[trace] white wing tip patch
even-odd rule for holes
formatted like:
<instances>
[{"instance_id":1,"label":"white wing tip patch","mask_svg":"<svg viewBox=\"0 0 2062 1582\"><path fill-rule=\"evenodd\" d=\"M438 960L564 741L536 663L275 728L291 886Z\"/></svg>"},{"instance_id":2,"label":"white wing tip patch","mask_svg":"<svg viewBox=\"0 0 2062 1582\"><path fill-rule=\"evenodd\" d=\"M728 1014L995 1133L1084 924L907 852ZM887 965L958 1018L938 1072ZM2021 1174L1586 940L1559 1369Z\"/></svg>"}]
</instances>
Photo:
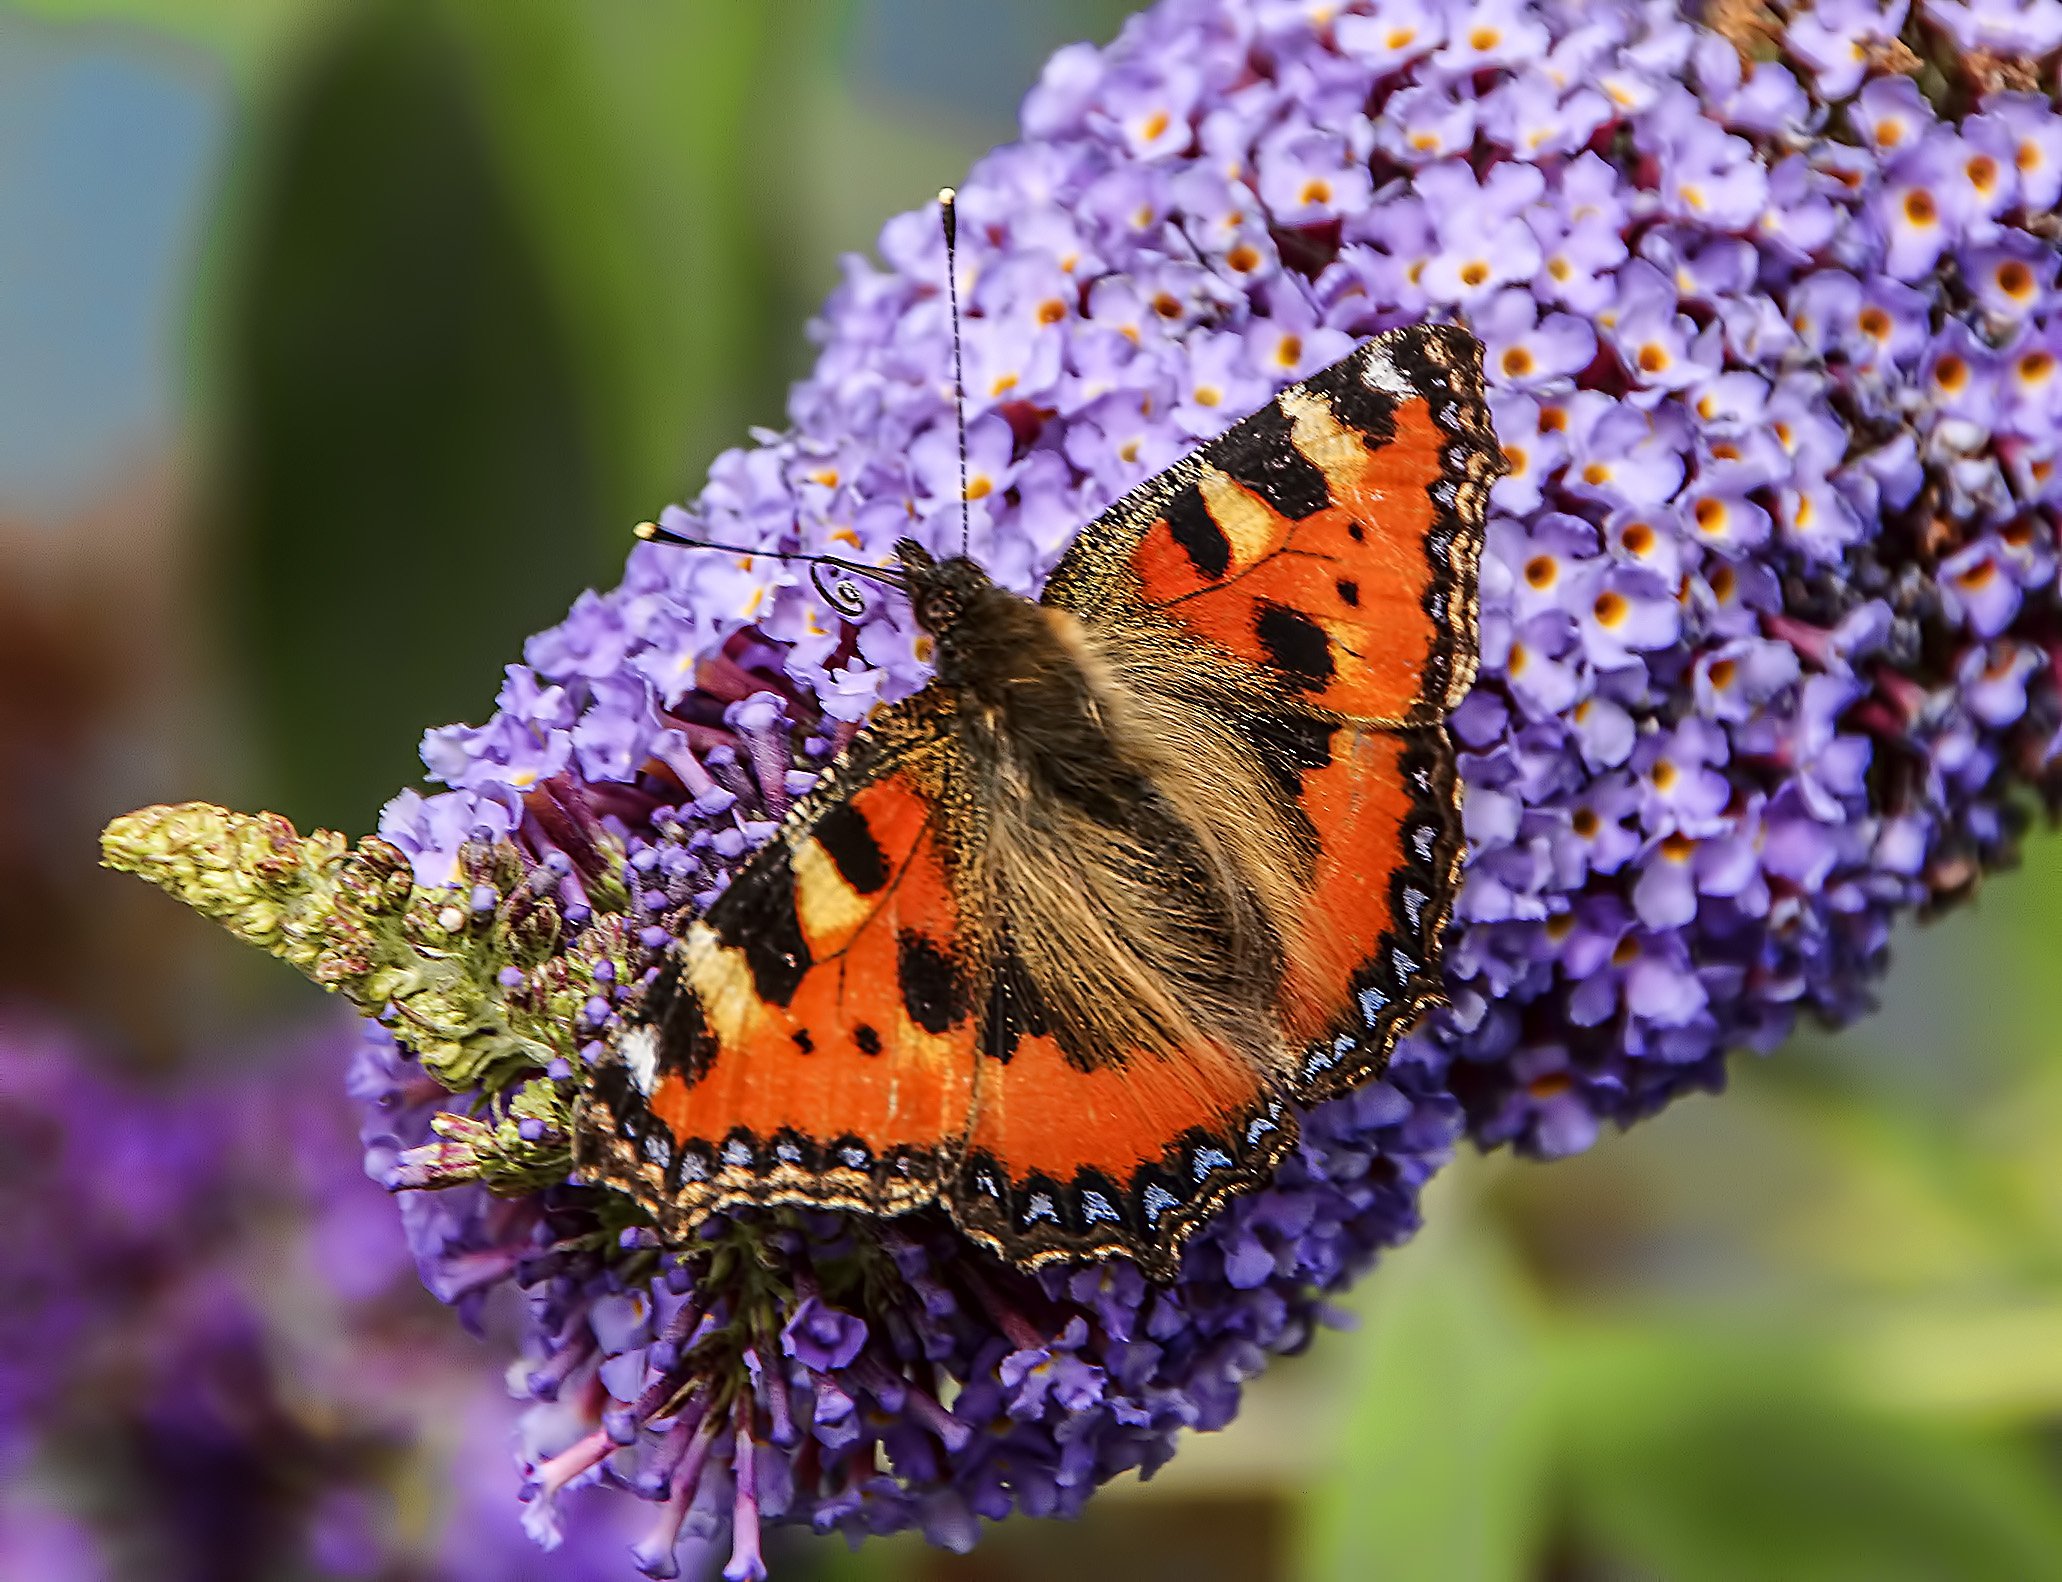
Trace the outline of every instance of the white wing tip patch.
<instances>
[{"instance_id":1,"label":"white wing tip patch","mask_svg":"<svg viewBox=\"0 0 2062 1582\"><path fill-rule=\"evenodd\" d=\"M655 1089L658 1051L657 1029L649 1025L639 1025L630 1029L618 1041L618 1051L637 1089L648 1100Z\"/></svg>"},{"instance_id":2,"label":"white wing tip patch","mask_svg":"<svg viewBox=\"0 0 2062 1582\"><path fill-rule=\"evenodd\" d=\"M1397 368L1385 347L1377 340L1367 344L1360 366L1360 376L1363 383L1371 389L1398 399L1406 399L1418 393L1416 387Z\"/></svg>"}]
</instances>

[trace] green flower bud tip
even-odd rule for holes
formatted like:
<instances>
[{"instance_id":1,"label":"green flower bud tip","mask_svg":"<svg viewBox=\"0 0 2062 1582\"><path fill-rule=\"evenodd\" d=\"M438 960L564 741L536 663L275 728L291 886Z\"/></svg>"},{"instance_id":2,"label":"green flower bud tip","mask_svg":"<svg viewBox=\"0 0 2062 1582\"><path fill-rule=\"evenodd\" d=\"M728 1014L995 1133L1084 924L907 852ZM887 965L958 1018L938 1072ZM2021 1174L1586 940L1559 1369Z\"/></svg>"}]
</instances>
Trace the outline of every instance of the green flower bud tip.
<instances>
[{"instance_id":1,"label":"green flower bud tip","mask_svg":"<svg viewBox=\"0 0 2062 1582\"><path fill-rule=\"evenodd\" d=\"M143 877L382 1020L419 1055L427 1072L454 1091L492 1095L545 1067L555 1056L579 1065L577 1020L599 981L633 981L637 940L620 915L603 914L569 940L555 903L526 884L531 865L507 842L468 854L469 889L416 887L405 854L376 835L352 845L333 831L301 836L277 814L248 815L198 803L148 808L112 821L101 838L104 865ZM534 1175L549 1150L496 1128L491 1148L513 1171ZM538 1111L528 1117L548 1133L564 1135L563 1119ZM504 987L499 974L511 966L515 987ZM620 875L611 875L605 889L622 889Z\"/></svg>"}]
</instances>

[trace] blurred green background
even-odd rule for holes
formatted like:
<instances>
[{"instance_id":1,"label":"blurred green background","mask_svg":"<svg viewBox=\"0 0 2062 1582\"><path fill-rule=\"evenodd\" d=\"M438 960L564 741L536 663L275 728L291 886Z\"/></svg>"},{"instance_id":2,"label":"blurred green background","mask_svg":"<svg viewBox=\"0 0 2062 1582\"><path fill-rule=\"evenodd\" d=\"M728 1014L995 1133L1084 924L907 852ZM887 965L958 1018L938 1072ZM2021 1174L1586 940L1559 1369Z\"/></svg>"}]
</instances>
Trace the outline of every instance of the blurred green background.
<instances>
[{"instance_id":1,"label":"blurred green background","mask_svg":"<svg viewBox=\"0 0 2062 1582\"><path fill-rule=\"evenodd\" d=\"M781 419L784 386L809 364L805 323L849 251L1011 133L1015 103L1054 46L1113 34L1125 8L1104 0L99 0L0 5L0 998L55 1009L146 1066L308 1014L312 993L131 882L92 871L93 835L105 817L147 801L205 797L362 832L416 765L424 725L483 715L520 641L619 565L629 524L692 492L712 454ZM964 1560L898 1542L860 1552L789 1542L776 1575L850 1578L1417 1579L2035 1578L2062 1575L2062 993L2052 963L2062 904L2062 845L2046 836L1970 910L1906 934L1882 1016L1738 1067L1735 1085L1555 1167L1466 1158L1433 1188L1426 1232L1352 1299L1359 1326L1270 1371L1232 1431L1197 1441L1151 1485L1114 1487L1079 1524L1010 1523Z\"/></svg>"}]
</instances>

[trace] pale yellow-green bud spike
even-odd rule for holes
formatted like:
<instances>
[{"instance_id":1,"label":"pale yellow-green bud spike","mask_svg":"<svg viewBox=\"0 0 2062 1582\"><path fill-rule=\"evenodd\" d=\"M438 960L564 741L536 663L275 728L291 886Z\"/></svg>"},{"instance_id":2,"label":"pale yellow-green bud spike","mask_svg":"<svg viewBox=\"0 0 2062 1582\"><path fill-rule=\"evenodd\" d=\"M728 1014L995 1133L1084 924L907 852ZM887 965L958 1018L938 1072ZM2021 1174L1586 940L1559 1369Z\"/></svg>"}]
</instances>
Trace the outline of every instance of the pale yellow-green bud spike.
<instances>
[{"instance_id":1,"label":"pale yellow-green bud spike","mask_svg":"<svg viewBox=\"0 0 2062 1582\"><path fill-rule=\"evenodd\" d=\"M376 835L352 845L328 830L301 837L287 820L271 814L247 815L199 803L148 808L112 821L101 838L104 864L150 880L263 951L279 957L383 1021L420 1057L426 1070L453 1091L493 1093L559 1057L578 1063L576 1018L596 985L596 965L607 958L613 981L628 981L636 934L619 912L604 913L569 944L554 900L523 882L529 866L508 843L471 848L464 887L418 887L405 853ZM618 873L590 877L589 896L602 908L624 891ZM499 975L512 966L521 977L522 992L513 997ZM612 847L599 855L620 862Z\"/></svg>"},{"instance_id":2,"label":"pale yellow-green bud spike","mask_svg":"<svg viewBox=\"0 0 2062 1582\"><path fill-rule=\"evenodd\" d=\"M103 864L145 878L224 926L235 936L314 975L334 908L337 870L346 853L344 838L326 830L302 839L287 820L270 814L244 815L202 802L146 808L111 821L101 837Z\"/></svg>"}]
</instances>

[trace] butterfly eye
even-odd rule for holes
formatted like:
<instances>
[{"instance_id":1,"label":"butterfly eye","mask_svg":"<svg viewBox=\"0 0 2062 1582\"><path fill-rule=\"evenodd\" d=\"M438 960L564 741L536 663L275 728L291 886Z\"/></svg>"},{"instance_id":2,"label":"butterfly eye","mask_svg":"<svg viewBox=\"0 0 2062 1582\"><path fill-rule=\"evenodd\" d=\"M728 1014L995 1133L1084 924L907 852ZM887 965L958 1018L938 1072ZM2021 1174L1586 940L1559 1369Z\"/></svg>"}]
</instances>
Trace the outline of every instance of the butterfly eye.
<instances>
[{"instance_id":1,"label":"butterfly eye","mask_svg":"<svg viewBox=\"0 0 2062 1582\"><path fill-rule=\"evenodd\" d=\"M947 590L929 590L919 596L915 605L914 613L920 625L935 632L950 624L959 612L959 599Z\"/></svg>"}]
</instances>

